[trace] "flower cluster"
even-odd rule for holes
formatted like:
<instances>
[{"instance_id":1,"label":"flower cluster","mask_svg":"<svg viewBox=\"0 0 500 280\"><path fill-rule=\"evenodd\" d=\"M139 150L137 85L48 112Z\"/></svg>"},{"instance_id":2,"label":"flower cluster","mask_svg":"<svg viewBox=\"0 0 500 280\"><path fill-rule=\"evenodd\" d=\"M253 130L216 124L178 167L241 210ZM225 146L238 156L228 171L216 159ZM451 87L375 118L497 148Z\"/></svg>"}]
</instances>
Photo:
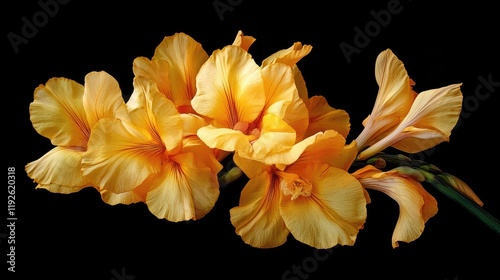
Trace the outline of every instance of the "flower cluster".
<instances>
[{"instance_id":1,"label":"flower cluster","mask_svg":"<svg viewBox=\"0 0 500 280\"><path fill-rule=\"evenodd\" d=\"M27 175L37 183L36 187L56 193L73 193L87 187L96 188L104 202L112 205L121 204L145 203L152 214L159 218L174 222L201 219L214 207L222 186L245 174L248 180L241 193L239 204L230 209L230 219L237 233L245 243L258 248L272 248L285 243L289 234L299 241L316 248L328 248L338 245L353 245L366 220L371 191L383 192L398 202L400 213L392 236L392 246L397 247L399 242L411 242L422 234L426 221L437 213L437 201L422 187L424 181L447 187L480 207L482 202L466 184L457 178L425 163L413 161L402 155L391 156L384 153L385 148L391 147L406 153L417 153L449 139L452 130L458 120L462 105L461 84L453 84L417 93L403 64L389 48L380 53L375 62L375 76L379 89L373 110L363 122L364 130L349 142L350 120L347 111L330 106L324 96L308 94L306 84L297 63L311 52L312 46L297 42L288 48L273 52L258 65L248 50L256 39L239 31L232 43L208 54L197 41L183 33L166 36L156 49L152 58L138 57L133 61L133 90L128 101L124 99L118 82L105 71L87 73L83 84L67 78L55 77L34 89L34 100L29 106L31 123L38 133L50 140L54 148L38 159L26 164ZM235 168L225 171L223 161L233 161Z\"/></svg>"}]
</instances>

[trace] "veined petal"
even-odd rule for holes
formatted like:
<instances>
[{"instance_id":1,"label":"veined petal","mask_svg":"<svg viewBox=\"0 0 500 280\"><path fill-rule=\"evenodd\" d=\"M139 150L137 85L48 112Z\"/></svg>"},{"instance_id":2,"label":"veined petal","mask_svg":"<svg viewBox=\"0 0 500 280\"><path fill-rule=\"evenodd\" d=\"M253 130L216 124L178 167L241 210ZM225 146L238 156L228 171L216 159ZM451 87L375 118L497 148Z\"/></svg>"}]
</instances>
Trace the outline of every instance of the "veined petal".
<instances>
[{"instance_id":1,"label":"veined petal","mask_svg":"<svg viewBox=\"0 0 500 280\"><path fill-rule=\"evenodd\" d=\"M103 71L98 72L91 72L85 76L83 102L83 106L85 110L88 123L91 128L102 118L125 118L127 115L127 108L124 101L121 90L117 81L110 75Z\"/></svg>"},{"instance_id":2,"label":"veined petal","mask_svg":"<svg viewBox=\"0 0 500 280\"><path fill-rule=\"evenodd\" d=\"M229 45L220 50L215 51L201 68L196 78L197 93L192 100L192 107L197 113L215 120L215 122L226 128L232 128L239 122L251 123L260 115L264 107L265 99L264 85L260 68L249 54L240 47Z\"/></svg>"},{"instance_id":3,"label":"veined petal","mask_svg":"<svg viewBox=\"0 0 500 280\"><path fill-rule=\"evenodd\" d=\"M158 59L167 61L170 66L169 73L169 79L173 100L176 105L180 105L178 100L183 100L184 105L189 105L188 101L192 99L196 93L196 77L201 67L208 59L208 55L201 45L187 34L180 32L170 36L166 36L157 47L153 56L153 60Z\"/></svg>"},{"instance_id":4,"label":"veined petal","mask_svg":"<svg viewBox=\"0 0 500 280\"><path fill-rule=\"evenodd\" d=\"M390 146L409 153L416 153L430 148L444 141L448 141L452 130L458 120L460 114L462 103L462 95L460 89L461 84L454 84L437 89L429 90L422 92L418 95L411 109L401 123L389 134L359 154L358 159L365 159L377 153Z\"/></svg>"},{"instance_id":5,"label":"veined petal","mask_svg":"<svg viewBox=\"0 0 500 280\"><path fill-rule=\"evenodd\" d=\"M211 169L214 174L216 174L221 171L223 167L221 163L217 159L212 150L203 142L199 138L194 136L192 136L183 138L182 145L182 153L190 153L196 156L196 159L195 163L202 168L207 167Z\"/></svg>"},{"instance_id":6,"label":"veined petal","mask_svg":"<svg viewBox=\"0 0 500 280\"><path fill-rule=\"evenodd\" d=\"M209 147L218 149L230 152L237 151L245 152L247 155L253 149L250 143L255 137L251 135L248 136L239 131L227 128L217 128L211 125L209 125L200 128L197 133L198 137Z\"/></svg>"},{"instance_id":7,"label":"veined petal","mask_svg":"<svg viewBox=\"0 0 500 280\"><path fill-rule=\"evenodd\" d=\"M144 181L147 177L160 171L162 164L165 159L165 148L162 143L149 138L146 136L139 137L141 134L137 132L133 133L129 132L132 127L126 128L120 119L101 119L94 127L88 143L89 147L82 160L82 168L84 175L97 186L115 193L121 193L133 190Z\"/></svg>"},{"instance_id":8,"label":"veined petal","mask_svg":"<svg viewBox=\"0 0 500 280\"><path fill-rule=\"evenodd\" d=\"M160 173L156 174L150 182L151 189L147 194L146 202L150 211L158 218L163 218L174 222L200 219L206 215L213 207L219 195L219 187L216 174L208 167L201 167L194 155L190 152L186 153L182 153L172 156L170 161L164 162Z\"/></svg>"},{"instance_id":9,"label":"veined petal","mask_svg":"<svg viewBox=\"0 0 500 280\"><path fill-rule=\"evenodd\" d=\"M166 97L174 102L174 104L182 103L181 100L175 100L170 88L170 78L169 74L170 66L166 60L160 59L149 60L148 58L144 57L136 57L133 62L133 72L135 77L142 76L147 78L153 81L157 86L159 91L166 96Z\"/></svg>"},{"instance_id":10,"label":"veined petal","mask_svg":"<svg viewBox=\"0 0 500 280\"><path fill-rule=\"evenodd\" d=\"M282 152L291 148L295 144L296 138L296 133L294 129L274 114L266 114L262 119L261 129L259 137L253 141L251 145L252 149L249 151L242 149L236 149L240 154L241 156L260 160L260 161L269 162L263 159L270 155Z\"/></svg>"},{"instance_id":11,"label":"veined petal","mask_svg":"<svg viewBox=\"0 0 500 280\"><path fill-rule=\"evenodd\" d=\"M295 42L291 47L276 52L264 59L262 63L262 67L275 63L284 63L292 67L296 65L298 61L304 57L311 52L313 46L306 44L305 45L300 42Z\"/></svg>"},{"instance_id":12,"label":"veined petal","mask_svg":"<svg viewBox=\"0 0 500 280\"><path fill-rule=\"evenodd\" d=\"M276 63L263 67L262 68L262 74L266 95L266 100L264 110L268 113L273 113L282 119L288 106L294 98L298 98L297 88L296 88L293 77L291 68L287 65L282 63Z\"/></svg>"},{"instance_id":13,"label":"veined petal","mask_svg":"<svg viewBox=\"0 0 500 280\"><path fill-rule=\"evenodd\" d=\"M378 170L372 166L365 166L352 174L360 181L364 188L380 191L386 194L397 202L399 206L399 217L393 233L392 242L394 248L398 247L398 241L409 242L416 240L422 233L428 219L436 214L438 209L436 200L428 193L424 189L420 183L411 177L402 176L397 172L383 172Z\"/></svg>"},{"instance_id":14,"label":"veined petal","mask_svg":"<svg viewBox=\"0 0 500 280\"><path fill-rule=\"evenodd\" d=\"M313 96L309 98L308 106L309 118L309 124L306 133L305 132L306 137L310 136L318 132L327 130L332 129L338 131L342 136L347 137L350 130L350 118L348 114L345 110L337 109L334 108L329 105L328 102L324 96Z\"/></svg>"},{"instance_id":15,"label":"veined petal","mask_svg":"<svg viewBox=\"0 0 500 280\"><path fill-rule=\"evenodd\" d=\"M178 147L182 139L183 131L183 124L182 119L173 102L160 93L153 82L143 77L136 77L134 80L134 91L132 95L136 96L137 103L142 105L147 110L147 118L140 118L147 122L137 126L148 130L148 133L152 135L153 138L164 143L165 147L170 151Z\"/></svg>"},{"instance_id":16,"label":"veined petal","mask_svg":"<svg viewBox=\"0 0 500 280\"><path fill-rule=\"evenodd\" d=\"M264 163L251 159L239 156L239 153L235 152L233 156L233 160L236 165L244 172L247 177L251 179L265 172L271 172L272 165L268 165Z\"/></svg>"},{"instance_id":17,"label":"veined petal","mask_svg":"<svg viewBox=\"0 0 500 280\"><path fill-rule=\"evenodd\" d=\"M322 249L330 248L338 244L343 245L353 245L359 231L362 227L366 219L366 202L362 187L356 178L343 170L323 164L313 164L296 168L292 164L284 172L294 173L308 180L313 185L309 195L300 195L295 198L289 195L282 196L280 212L287 227L296 239L315 248Z\"/></svg>"},{"instance_id":18,"label":"veined petal","mask_svg":"<svg viewBox=\"0 0 500 280\"><path fill-rule=\"evenodd\" d=\"M101 197L104 202L110 205L115 205L122 204L127 205L135 203L144 202L145 202L145 196L143 196L139 193L134 190L126 192L120 193L114 193L107 190L102 190L101 193Z\"/></svg>"},{"instance_id":19,"label":"veined petal","mask_svg":"<svg viewBox=\"0 0 500 280\"><path fill-rule=\"evenodd\" d=\"M41 135L50 139L52 144L56 146L68 146L81 147L85 148L90 134L90 128L83 105L83 100L84 86L72 80L65 78L50 78L45 85L39 85L34 92L34 101L29 105L30 119L36 131Z\"/></svg>"},{"instance_id":20,"label":"veined petal","mask_svg":"<svg viewBox=\"0 0 500 280\"><path fill-rule=\"evenodd\" d=\"M334 130L326 130L325 132L321 132L316 134L297 144L296 146L302 145L304 146L303 151L300 155L300 157L292 164L296 165L301 164L308 165L312 163L326 163L330 165L333 165L337 157L343 150L346 141L344 137Z\"/></svg>"},{"instance_id":21,"label":"veined petal","mask_svg":"<svg viewBox=\"0 0 500 280\"><path fill-rule=\"evenodd\" d=\"M242 238L245 243L257 248L271 248L279 246L285 243L289 232L282 219L279 210L279 204L281 195L278 187L279 183L278 179L269 173L265 172L249 180L241 192L239 205L230 209L231 222L236 229L236 233Z\"/></svg>"},{"instance_id":22,"label":"veined petal","mask_svg":"<svg viewBox=\"0 0 500 280\"><path fill-rule=\"evenodd\" d=\"M67 147L55 147L38 159L29 163L24 167L27 174L34 182L39 183L37 187L47 189L52 192L70 193L78 191L83 188L90 186L90 182L84 178L81 168L81 161L84 151L83 149Z\"/></svg>"},{"instance_id":23,"label":"veined petal","mask_svg":"<svg viewBox=\"0 0 500 280\"><path fill-rule=\"evenodd\" d=\"M256 40L255 38L251 36L246 35L245 36L241 30L239 30L235 39L232 45L238 46L242 48L246 51L248 52L248 51L250 47L255 41Z\"/></svg>"},{"instance_id":24,"label":"veined petal","mask_svg":"<svg viewBox=\"0 0 500 280\"><path fill-rule=\"evenodd\" d=\"M402 61L398 59L389 48L379 54L376 61L375 70L375 76L379 89L372 112L363 123L365 127L356 140L360 150L378 140L397 126L402 119L406 116L417 94L412 89L413 81L410 79Z\"/></svg>"}]
</instances>

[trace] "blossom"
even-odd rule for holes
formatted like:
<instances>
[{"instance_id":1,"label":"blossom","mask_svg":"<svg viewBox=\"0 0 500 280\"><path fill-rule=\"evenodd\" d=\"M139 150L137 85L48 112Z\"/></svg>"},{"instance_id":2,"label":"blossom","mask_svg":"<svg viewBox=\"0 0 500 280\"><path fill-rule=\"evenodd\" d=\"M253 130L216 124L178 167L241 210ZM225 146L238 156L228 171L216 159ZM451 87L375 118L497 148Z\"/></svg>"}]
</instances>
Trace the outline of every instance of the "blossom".
<instances>
[{"instance_id":1,"label":"blossom","mask_svg":"<svg viewBox=\"0 0 500 280\"><path fill-rule=\"evenodd\" d=\"M249 53L242 48L234 45L229 45L221 49L214 51L208 60L201 68L197 77L197 92L191 103L196 112L210 120L210 124L199 129L197 134L209 147L231 152L238 152L243 156L251 158L264 158L268 155L288 149L296 143L296 129L285 121L286 108L291 104L296 104L302 102L298 96L291 69L288 65L281 63L275 63L262 68L258 66ZM298 105L293 105L297 110L292 112L297 120L307 115L307 107ZM304 131L307 124L303 121Z\"/></svg>"},{"instance_id":2,"label":"blossom","mask_svg":"<svg viewBox=\"0 0 500 280\"><path fill-rule=\"evenodd\" d=\"M379 170L370 164L353 172L352 175L356 177L365 189L379 191L384 193L396 201L399 206L399 215L392 237L392 247L395 248L399 246L398 241L410 242L420 237L424 229L426 222L438 212L437 202L434 197L427 192L420 183L423 179L423 175L418 176L418 171L413 170L410 172L404 169L397 168L384 172Z\"/></svg>"},{"instance_id":3,"label":"blossom","mask_svg":"<svg viewBox=\"0 0 500 280\"><path fill-rule=\"evenodd\" d=\"M174 103L163 95L152 81L144 77L135 77L134 82L134 91L128 103L128 119L105 119L97 123L89 140L88 149L82 160L82 172L98 187L110 193L124 195L126 202L145 202L152 213L159 218L164 218L170 221L181 221L200 218L207 214L214 205L219 193L217 178L217 173L222 167L213 155L212 151L197 138L183 136L183 121Z\"/></svg>"},{"instance_id":4,"label":"blossom","mask_svg":"<svg viewBox=\"0 0 500 280\"><path fill-rule=\"evenodd\" d=\"M25 168L27 175L37 183L37 188L42 188L57 193L73 193L91 185L89 180L82 175L81 168L82 158L87 149L88 142L92 129L99 120L107 118L114 118L126 115L126 107L117 81L105 71L88 73L82 85L73 80L65 78L51 78L43 85L39 85L34 92L34 100L30 105L30 119L36 131L41 135L49 139L55 147L38 159L27 164Z\"/></svg>"},{"instance_id":5,"label":"blossom","mask_svg":"<svg viewBox=\"0 0 500 280\"><path fill-rule=\"evenodd\" d=\"M241 193L239 205L230 210L231 221L244 242L258 248L269 248L278 246L284 243L290 233L298 240L316 248L329 248L338 244L351 245L355 242L358 231L363 225L366 217L365 198L361 183L345 170L353 161L357 153L356 144L345 145L345 140L337 131L329 130L304 139L294 146L289 155L294 158L293 163L284 166L279 164L270 165L235 155L234 161L249 178Z\"/></svg>"},{"instance_id":6,"label":"blossom","mask_svg":"<svg viewBox=\"0 0 500 280\"><path fill-rule=\"evenodd\" d=\"M425 150L445 141L449 141L450 134L458 119L462 104L462 95L460 89L461 84L453 84L439 88L424 91L417 94L411 87L414 83L408 76L403 64L389 49L378 55L375 72L379 90L372 113L363 121L364 129L356 139L360 152L358 159L365 159L372 156L390 146L408 153L415 153Z\"/></svg>"}]
</instances>

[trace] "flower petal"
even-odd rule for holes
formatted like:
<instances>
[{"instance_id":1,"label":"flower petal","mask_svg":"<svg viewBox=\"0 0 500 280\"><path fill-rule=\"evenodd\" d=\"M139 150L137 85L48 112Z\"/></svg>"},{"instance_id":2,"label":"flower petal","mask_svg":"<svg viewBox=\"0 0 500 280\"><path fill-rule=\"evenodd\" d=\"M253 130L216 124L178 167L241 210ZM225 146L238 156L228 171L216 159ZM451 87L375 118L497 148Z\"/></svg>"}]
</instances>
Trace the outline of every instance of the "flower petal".
<instances>
[{"instance_id":1,"label":"flower petal","mask_svg":"<svg viewBox=\"0 0 500 280\"><path fill-rule=\"evenodd\" d=\"M39 85L34 92L34 101L29 105L30 118L34 128L41 135L50 139L52 144L56 146L72 146L85 148L90 134L90 128L83 105L83 100L84 86L72 80L64 78L50 78L45 85Z\"/></svg>"},{"instance_id":2,"label":"flower petal","mask_svg":"<svg viewBox=\"0 0 500 280\"><path fill-rule=\"evenodd\" d=\"M438 209L436 200L427 192L419 182L411 177L403 176L397 172L383 172L378 170L372 166L366 166L353 173L365 188L380 191L386 194L397 202L399 206L399 217L394 230L392 238L392 244L394 248L399 246L398 241L409 242L416 240L422 233L428 219L436 214Z\"/></svg>"},{"instance_id":3,"label":"flower petal","mask_svg":"<svg viewBox=\"0 0 500 280\"><path fill-rule=\"evenodd\" d=\"M216 50L201 68L196 78L197 92L192 101L193 110L202 115L213 119L218 126L228 128L232 128L239 122L251 123L260 115L263 109L265 101L264 85L260 68L254 61L250 54L241 48L236 46L229 45L221 50Z\"/></svg>"},{"instance_id":4,"label":"flower petal","mask_svg":"<svg viewBox=\"0 0 500 280\"><path fill-rule=\"evenodd\" d=\"M208 167L201 167L193 153L188 152L175 155L171 157L171 161L164 162L160 173L156 174L150 182L151 189L147 194L146 202L150 211L159 218L163 218L174 222L200 219L206 215L214 206L219 194L219 187L216 174Z\"/></svg>"},{"instance_id":5,"label":"flower petal","mask_svg":"<svg viewBox=\"0 0 500 280\"><path fill-rule=\"evenodd\" d=\"M133 190L139 185L150 175L159 172L164 159L165 147L160 143L146 137L137 132L131 133L123 124L121 120L117 119L101 119L93 129L88 145L88 150L84 155L82 161L82 168L84 175L97 186L115 193L121 193Z\"/></svg>"},{"instance_id":6,"label":"flower petal","mask_svg":"<svg viewBox=\"0 0 500 280\"><path fill-rule=\"evenodd\" d=\"M334 108L329 105L328 102L324 96L313 96L309 98L308 106L309 118L309 124L306 133L305 132L306 137L310 136L318 132L327 130L332 129L338 131L342 136L347 137L350 130L350 118L345 110L337 109Z\"/></svg>"},{"instance_id":7,"label":"flower petal","mask_svg":"<svg viewBox=\"0 0 500 280\"><path fill-rule=\"evenodd\" d=\"M239 30L235 39L233 42L233 45L238 46L242 48L246 51L248 51L250 47L255 41L256 40L254 37L246 35L245 36L241 30Z\"/></svg>"},{"instance_id":8,"label":"flower petal","mask_svg":"<svg viewBox=\"0 0 500 280\"><path fill-rule=\"evenodd\" d=\"M102 118L125 118L127 114L127 109L118 82L110 75L103 71L98 72L91 72L85 76L83 102L83 106L85 110L88 123L91 128Z\"/></svg>"},{"instance_id":9,"label":"flower petal","mask_svg":"<svg viewBox=\"0 0 500 280\"><path fill-rule=\"evenodd\" d=\"M242 238L245 243L257 248L271 248L279 246L285 243L289 233L280 215L279 209L280 193L276 180L277 178L272 177L269 173L264 172L248 181L241 193L240 198L239 205L230 209L231 222L236 229L236 233Z\"/></svg>"},{"instance_id":10,"label":"flower petal","mask_svg":"<svg viewBox=\"0 0 500 280\"><path fill-rule=\"evenodd\" d=\"M55 147L49 151L40 158L27 164L25 170L28 176L38 184L37 188L43 188L55 193L69 193L76 192L82 189L82 188L90 186L90 182L86 179L85 179L81 170L81 161L84 151L82 149L59 147Z\"/></svg>"},{"instance_id":11,"label":"flower petal","mask_svg":"<svg viewBox=\"0 0 500 280\"><path fill-rule=\"evenodd\" d=\"M283 196L281 203L280 212L287 227L296 239L315 248L322 249L330 248L338 244L343 245L354 245L358 232L362 227L366 218L366 200L361 185L352 175L341 169L320 164L312 164L305 166L300 164L300 168L288 167L284 172L297 174L311 182L313 187L310 196L300 196L292 200L292 196Z\"/></svg>"},{"instance_id":12,"label":"flower petal","mask_svg":"<svg viewBox=\"0 0 500 280\"><path fill-rule=\"evenodd\" d=\"M189 106L189 101L196 95L196 77L201 67L208 59L208 55L201 45L187 34L180 32L170 36L166 36L157 47L153 56L153 60L159 59L167 61L170 67L168 76L173 99L176 105L180 105L182 99L184 104Z\"/></svg>"}]
</instances>

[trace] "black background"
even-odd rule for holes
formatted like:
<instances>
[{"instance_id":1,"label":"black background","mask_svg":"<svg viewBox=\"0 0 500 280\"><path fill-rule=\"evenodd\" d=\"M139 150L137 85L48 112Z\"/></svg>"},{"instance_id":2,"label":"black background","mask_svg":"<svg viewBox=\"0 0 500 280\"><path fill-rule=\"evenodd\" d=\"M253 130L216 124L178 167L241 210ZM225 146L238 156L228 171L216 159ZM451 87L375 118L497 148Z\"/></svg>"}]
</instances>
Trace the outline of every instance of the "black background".
<instances>
[{"instance_id":1,"label":"black background","mask_svg":"<svg viewBox=\"0 0 500 280\"><path fill-rule=\"evenodd\" d=\"M143 204L111 206L104 204L95 190L89 188L68 196L35 189L35 184L25 175L24 165L37 159L52 148L50 141L37 134L30 123L28 109L35 87L53 77L68 77L81 83L89 71L105 70L117 79L124 94L130 94L132 89L132 60L138 56L150 57L164 36L183 31L201 44L208 54L232 42L238 30L257 39L250 50L257 63L275 51L289 47L297 41L314 46L312 52L298 63L311 94L327 96L331 106L347 110L352 124L350 137L354 138L361 131L361 121L371 110L378 89L374 76L375 58L383 49L390 48L404 62L417 92L460 82L465 99L463 115L450 140L421 155L423 159L459 177L469 184L484 202L484 208L496 217L500 217L500 202L497 165L498 151L497 137L500 82L497 9L492 2L432 2L400 0L400 13L390 15L385 26L372 30L372 36L348 64L339 46L342 42L355 46L355 27L362 29L376 22L371 11L379 12L395 1L340 2L314 1L162 1L126 1L115 2L70 0L42 22L26 43L19 45L17 54L8 38L9 31L22 36L23 16L31 21L43 8L35 1L7 1L3 6L4 62L2 96L7 99L4 105L4 149L7 167L16 168L16 273L7 272L8 240L2 235L1 244L2 268L8 275L31 279L278 279L490 279L499 277L499 236L462 208L428 185L426 189L438 199L439 213L428 221L421 237L414 242L401 244L396 250L391 247L391 235L398 216L398 205L385 195L372 192L372 203L368 205L368 219L354 246L319 251L298 242L291 237L287 243L275 249L256 249L244 244L236 234L229 220L229 209L237 204L244 179L222 190L215 208L200 221L185 223L173 223L155 218ZM213 3L230 5L231 9L217 12ZM497 83L481 89L480 77ZM299 267L303 274L293 273L293 266ZM7 208L7 191L3 206Z\"/></svg>"}]
</instances>

